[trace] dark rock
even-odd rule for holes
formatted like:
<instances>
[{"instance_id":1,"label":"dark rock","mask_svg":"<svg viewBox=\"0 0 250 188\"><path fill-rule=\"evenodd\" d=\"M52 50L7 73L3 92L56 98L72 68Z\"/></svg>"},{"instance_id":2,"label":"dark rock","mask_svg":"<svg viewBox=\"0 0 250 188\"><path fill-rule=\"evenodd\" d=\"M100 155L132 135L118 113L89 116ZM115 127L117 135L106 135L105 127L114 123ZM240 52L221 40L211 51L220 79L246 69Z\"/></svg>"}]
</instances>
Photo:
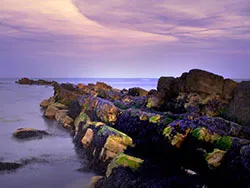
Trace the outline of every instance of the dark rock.
<instances>
[{"instance_id":1,"label":"dark rock","mask_svg":"<svg viewBox=\"0 0 250 188\"><path fill-rule=\"evenodd\" d=\"M146 96L148 93L149 92L141 88L137 87L134 88L130 88L128 92L128 95L135 96Z\"/></svg>"},{"instance_id":2,"label":"dark rock","mask_svg":"<svg viewBox=\"0 0 250 188\"><path fill-rule=\"evenodd\" d=\"M176 79L173 77L161 77L158 81L157 89L160 95L160 98L163 100L171 99L178 96L178 88L176 88Z\"/></svg>"},{"instance_id":3,"label":"dark rock","mask_svg":"<svg viewBox=\"0 0 250 188\"><path fill-rule=\"evenodd\" d=\"M82 108L79 103L78 100L75 100L71 101L68 107L68 113L69 117L73 118L71 119L76 119L76 118L80 113L82 109Z\"/></svg>"},{"instance_id":4,"label":"dark rock","mask_svg":"<svg viewBox=\"0 0 250 188\"><path fill-rule=\"evenodd\" d=\"M201 115L217 116L221 110L225 108L232 98L237 83L229 79L225 79L222 77L206 71L195 69L190 71L187 73L183 73L181 77L177 78L169 77L162 77L159 79L157 89L159 93L158 98L159 104L157 109L164 111L168 110L175 113L184 113L186 109L189 113L194 111Z\"/></svg>"},{"instance_id":5,"label":"dark rock","mask_svg":"<svg viewBox=\"0 0 250 188\"><path fill-rule=\"evenodd\" d=\"M19 139L35 138L42 138L43 136L50 135L45 131L38 130L31 128L20 128L16 130L13 134L13 136Z\"/></svg>"},{"instance_id":6,"label":"dark rock","mask_svg":"<svg viewBox=\"0 0 250 188\"><path fill-rule=\"evenodd\" d=\"M51 86L55 84L56 82L49 81L43 80L37 80L37 81L26 78L22 78L17 81L15 82L22 85L51 85Z\"/></svg>"},{"instance_id":7,"label":"dark rock","mask_svg":"<svg viewBox=\"0 0 250 188\"><path fill-rule=\"evenodd\" d=\"M250 145L246 146L243 146L241 149L241 156L242 164L247 171L250 172Z\"/></svg>"},{"instance_id":8,"label":"dark rock","mask_svg":"<svg viewBox=\"0 0 250 188\"><path fill-rule=\"evenodd\" d=\"M217 94L222 95L223 89L224 80L222 76L219 76L212 73L210 73L206 71L196 69L189 71L189 72L185 77L186 81L185 86L185 91L189 93L195 93L202 94L215 95Z\"/></svg>"},{"instance_id":9,"label":"dark rock","mask_svg":"<svg viewBox=\"0 0 250 188\"><path fill-rule=\"evenodd\" d=\"M230 117L234 117L236 121L237 121L245 125L250 125L250 85L250 81L247 81L239 83L234 92L233 100L231 102L229 106L228 112L228 116Z\"/></svg>"},{"instance_id":10,"label":"dark rock","mask_svg":"<svg viewBox=\"0 0 250 188\"><path fill-rule=\"evenodd\" d=\"M6 171L15 170L23 166L23 164L17 163L4 162L0 162L0 171Z\"/></svg>"}]
</instances>

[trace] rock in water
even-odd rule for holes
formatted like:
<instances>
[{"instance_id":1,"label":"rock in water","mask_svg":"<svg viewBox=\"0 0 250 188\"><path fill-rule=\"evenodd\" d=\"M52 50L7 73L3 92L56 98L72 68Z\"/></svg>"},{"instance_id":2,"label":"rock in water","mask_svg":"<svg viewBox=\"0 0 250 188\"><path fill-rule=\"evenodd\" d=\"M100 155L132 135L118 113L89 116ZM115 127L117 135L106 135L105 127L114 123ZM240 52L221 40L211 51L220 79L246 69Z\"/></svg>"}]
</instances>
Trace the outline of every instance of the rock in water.
<instances>
[{"instance_id":1,"label":"rock in water","mask_svg":"<svg viewBox=\"0 0 250 188\"><path fill-rule=\"evenodd\" d=\"M13 134L13 136L19 139L34 138L43 138L41 137L45 136L50 134L45 131L39 130L38 130L31 128L20 128L16 130Z\"/></svg>"},{"instance_id":2,"label":"rock in water","mask_svg":"<svg viewBox=\"0 0 250 188\"><path fill-rule=\"evenodd\" d=\"M0 171L5 171L14 170L23 166L23 164L17 163L4 162L0 162Z\"/></svg>"}]
</instances>

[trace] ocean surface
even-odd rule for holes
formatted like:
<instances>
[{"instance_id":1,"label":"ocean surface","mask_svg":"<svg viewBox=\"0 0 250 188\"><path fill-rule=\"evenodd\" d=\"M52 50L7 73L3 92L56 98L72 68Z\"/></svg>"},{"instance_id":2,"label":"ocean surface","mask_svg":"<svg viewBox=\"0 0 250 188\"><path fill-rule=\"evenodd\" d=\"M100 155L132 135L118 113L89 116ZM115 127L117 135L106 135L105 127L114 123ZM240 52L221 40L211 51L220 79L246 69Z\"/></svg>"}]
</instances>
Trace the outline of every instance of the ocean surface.
<instances>
[{"instance_id":1,"label":"ocean surface","mask_svg":"<svg viewBox=\"0 0 250 188\"><path fill-rule=\"evenodd\" d=\"M88 186L91 177L95 175L92 171L79 171L80 168L86 167L86 162L78 157L71 139L68 132L55 122L46 120L42 116L43 113L39 106L40 102L44 99L48 98L53 95L53 91L52 87L44 86L28 86L15 84L16 79L0 79L0 162L22 162L27 163L27 165L12 172L0 172L0 188L17 188L21 187L30 188L83 188ZM156 87L157 79L45 79L48 80L54 80L60 83L65 82L76 83L82 83L86 84L101 81L105 82L118 89L127 88L138 86L149 90ZM53 135L42 139L21 141L12 137L12 133L17 129L23 127L29 127L47 131Z\"/></svg>"}]
</instances>

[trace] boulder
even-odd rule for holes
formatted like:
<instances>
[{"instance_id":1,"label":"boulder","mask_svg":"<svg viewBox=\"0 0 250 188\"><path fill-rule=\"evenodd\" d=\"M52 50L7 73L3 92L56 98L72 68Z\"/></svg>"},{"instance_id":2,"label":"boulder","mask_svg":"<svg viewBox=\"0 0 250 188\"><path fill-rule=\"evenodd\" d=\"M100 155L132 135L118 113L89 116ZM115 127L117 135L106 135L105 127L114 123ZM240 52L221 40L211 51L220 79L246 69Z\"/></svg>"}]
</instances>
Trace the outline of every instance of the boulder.
<instances>
[{"instance_id":1,"label":"boulder","mask_svg":"<svg viewBox=\"0 0 250 188\"><path fill-rule=\"evenodd\" d=\"M55 116L55 120L61 123L63 123L64 119L67 115L68 110L57 110Z\"/></svg>"},{"instance_id":2,"label":"boulder","mask_svg":"<svg viewBox=\"0 0 250 188\"><path fill-rule=\"evenodd\" d=\"M149 92L143 89L138 87L133 87L135 88L130 88L128 92L128 95L135 96L146 96L148 93Z\"/></svg>"},{"instance_id":3,"label":"boulder","mask_svg":"<svg viewBox=\"0 0 250 188\"><path fill-rule=\"evenodd\" d=\"M176 83L176 79L173 77L160 77L160 79L158 80L157 89L158 93L159 91L160 99L164 100L165 99L170 99L178 96L178 89Z\"/></svg>"},{"instance_id":4,"label":"boulder","mask_svg":"<svg viewBox=\"0 0 250 188\"><path fill-rule=\"evenodd\" d=\"M108 124L113 124L115 123L120 112L119 108L118 108L111 102L107 100L99 98L100 97L93 97L89 96L91 97L85 98L82 101L82 106L85 106L82 108L85 108L85 113L89 116L92 121L101 121Z\"/></svg>"},{"instance_id":5,"label":"boulder","mask_svg":"<svg viewBox=\"0 0 250 188\"><path fill-rule=\"evenodd\" d=\"M6 171L15 170L23 166L23 164L18 163L4 162L0 162L0 171Z\"/></svg>"},{"instance_id":6,"label":"boulder","mask_svg":"<svg viewBox=\"0 0 250 188\"><path fill-rule=\"evenodd\" d=\"M54 105L50 105L50 107L49 105L44 114L45 118L46 117L49 119L55 119L56 114L58 110Z\"/></svg>"},{"instance_id":7,"label":"boulder","mask_svg":"<svg viewBox=\"0 0 250 188\"><path fill-rule=\"evenodd\" d=\"M98 164L98 170L105 172L107 167L108 163L120 153L124 152L128 147L133 147L133 143L132 138L121 132L100 122L80 121L79 126L76 133L74 137L74 141L79 148L84 147L91 164L95 165Z\"/></svg>"},{"instance_id":8,"label":"boulder","mask_svg":"<svg viewBox=\"0 0 250 188\"><path fill-rule=\"evenodd\" d=\"M13 134L14 137L20 139L35 138L43 138L41 137L46 136L50 134L45 131L39 130L38 130L31 128L20 128L16 130Z\"/></svg>"},{"instance_id":9,"label":"boulder","mask_svg":"<svg viewBox=\"0 0 250 188\"><path fill-rule=\"evenodd\" d=\"M43 100L40 104L40 108L41 107L44 109L46 109L50 104L49 100L47 99Z\"/></svg>"},{"instance_id":10,"label":"boulder","mask_svg":"<svg viewBox=\"0 0 250 188\"><path fill-rule=\"evenodd\" d=\"M157 88L158 92L158 99L159 103L158 108L163 111L170 111L176 113L185 113L185 111L198 113L198 114L202 115L217 116L223 108L227 106L232 99L234 91L237 85L237 83L229 79L225 79L221 76L202 70L195 69L190 71L187 73L183 73L180 77L176 78L170 77L162 77L158 80L158 84Z\"/></svg>"},{"instance_id":11,"label":"boulder","mask_svg":"<svg viewBox=\"0 0 250 188\"><path fill-rule=\"evenodd\" d=\"M114 168L121 167L127 167L131 169L133 171L135 171L142 165L143 161L142 159L127 155L123 153L120 153L120 154L115 157L117 158L115 158L109 163L106 174L107 177L110 176Z\"/></svg>"},{"instance_id":12,"label":"boulder","mask_svg":"<svg viewBox=\"0 0 250 188\"><path fill-rule=\"evenodd\" d=\"M236 121L241 123L245 125L250 125L250 85L250 81L245 81L238 84L234 92L233 98L229 106L228 111L228 116L235 119Z\"/></svg>"},{"instance_id":13,"label":"boulder","mask_svg":"<svg viewBox=\"0 0 250 188\"><path fill-rule=\"evenodd\" d=\"M185 91L188 93L194 93L212 95L222 95L223 89L224 80L222 76L217 75L206 71L196 69L192 69L187 75L181 77L182 80L182 77L185 81Z\"/></svg>"},{"instance_id":14,"label":"boulder","mask_svg":"<svg viewBox=\"0 0 250 188\"><path fill-rule=\"evenodd\" d=\"M69 116L65 116L61 121L62 121L62 124L64 128L69 129L73 129L74 127L74 120L70 117Z\"/></svg>"}]
</instances>

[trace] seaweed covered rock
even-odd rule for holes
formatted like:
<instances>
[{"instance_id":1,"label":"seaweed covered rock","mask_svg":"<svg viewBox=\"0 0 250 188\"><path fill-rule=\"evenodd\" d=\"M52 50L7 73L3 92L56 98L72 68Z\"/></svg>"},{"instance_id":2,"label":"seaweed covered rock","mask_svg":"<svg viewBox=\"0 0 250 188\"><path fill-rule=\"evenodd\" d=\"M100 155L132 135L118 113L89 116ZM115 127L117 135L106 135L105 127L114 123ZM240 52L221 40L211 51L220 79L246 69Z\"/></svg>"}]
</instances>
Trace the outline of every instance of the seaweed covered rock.
<instances>
[{"instance_id":1,"label":"seaweed covered rock","mask_svg":"<svg viewBox=\"0 0 250 188\"><path fill-rule=\"evenodd\" d=\"M122 153L118 155L109 163L106 174L107 177L110 176L114 168L120 167L120 166L124 167L128 167L129 168L133 171L135 171L140 167L143 162L143 160L138 158L136 158L132 156L127 155L123 153Z\"/></svg>"},{"instance_id":2,"label":"seaweed covered rock","mask_svg":"<svg viewBox=\"0 0 250 188\"><path fill-rule=\"evenodd\" d=\"M116 107L113 103L107 100L99 98L100 97L87 96L89 97L83 97L80 99L79 99L81 107L82 105L85 112L90 118L93 121L101 121L108 124L114 124L116 121L120 113L120 109Z\"/></svg>"},{"instance_id":3,"label":"seaweed covered rock","mask_svg":"<svg viewBox=\"0 0 250 188\"><path fill-rule=\"evenodd\" d=\"M20 139L35 138L43 138L41 137L46 136L50 134L45 131L39 130L38 130L31 128L20 128L16 130L13 134L14 137Z\"/></svg>"},{"instance_id":4,"label":"seaweed covered rock","mask_svg":"<svg viewBox=\"0 0 250 188\"><path fill-rule=\"evenodd\" d=\"M91 162L89 164L93 166L98 164L98 171L106 171L107 166L111 160L117 156L118 154L123 152L129 147L133 147L133 142L132 138L121 132L100 122L96 122L86 121L86 118L81 120L77 120L78 126L75 131L77 131L74 137L74 141L79 148L85 148L85 151Z\"/></svg>"}]
</instances>

